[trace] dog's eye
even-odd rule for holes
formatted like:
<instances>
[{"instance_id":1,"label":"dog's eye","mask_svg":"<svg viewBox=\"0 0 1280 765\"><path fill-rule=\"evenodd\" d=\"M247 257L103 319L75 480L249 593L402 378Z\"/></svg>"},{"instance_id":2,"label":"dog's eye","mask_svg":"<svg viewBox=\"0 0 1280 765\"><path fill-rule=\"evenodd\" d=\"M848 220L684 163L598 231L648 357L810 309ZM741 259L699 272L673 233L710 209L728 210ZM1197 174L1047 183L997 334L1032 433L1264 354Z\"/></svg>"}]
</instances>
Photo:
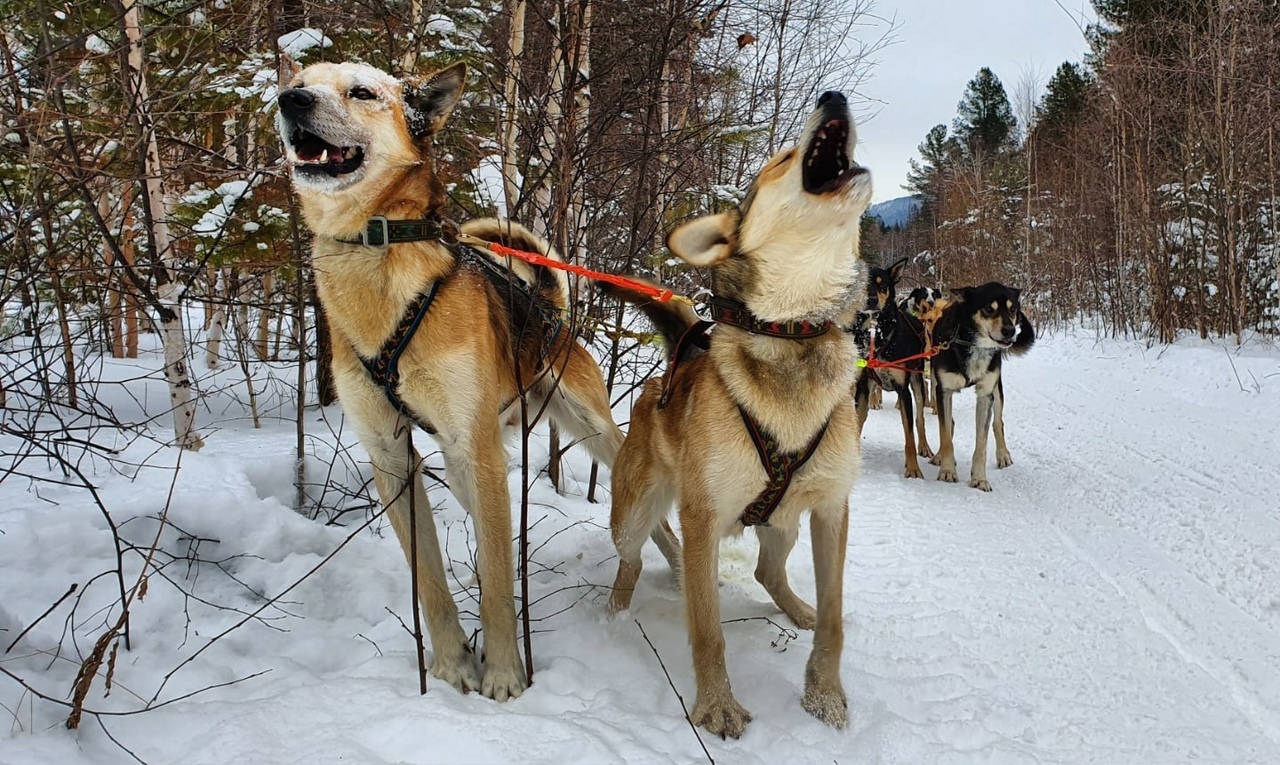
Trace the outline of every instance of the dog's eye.
<instances>
[{"instance_id":1,"label":"dog's eye","mask_svg":"<svg viewBox=\"0 0 1280 765\"><path fill-rule=\"evenodd\" d=\"M361 86L355 86L348 91L348 96L360 100L374 100L378 97L372 91L365 87Z\"/></svg>"},{"instance_id":2,"label":"dog's eye","mask_svg":"<svg viewBox=\"0 0 1280 765\"><path fill-rule=\"evenodd\" d=\"M997 311L989 306L988 306L981 309L981 313L985 316L990 317L996 316Z\"/></svg>"}]
</instances>

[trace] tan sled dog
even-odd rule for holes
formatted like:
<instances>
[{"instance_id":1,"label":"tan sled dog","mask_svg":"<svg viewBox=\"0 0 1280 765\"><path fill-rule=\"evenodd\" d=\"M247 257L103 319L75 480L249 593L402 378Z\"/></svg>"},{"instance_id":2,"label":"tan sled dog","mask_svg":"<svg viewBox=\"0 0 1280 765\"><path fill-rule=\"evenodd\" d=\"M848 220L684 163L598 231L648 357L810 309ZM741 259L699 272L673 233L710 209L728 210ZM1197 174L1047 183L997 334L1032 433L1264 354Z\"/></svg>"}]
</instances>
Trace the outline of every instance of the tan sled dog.
<instances>
[{"instance_id":1,"label":"tan sled dog","mask_svg":"<svg viewBox=\"0 0 1280 765\"><path fill-rule=\"evenodd\" d=\"M692 720L715 734L738 737L751 717L733 696L727 672L717 589L719 539L756 523L761 550L756 575L778 606L800 627L817 629L807 666L802 706L825 723L841 728L847 721L846 697L838 673L843 642L842 591L849 494L860 468L859 436L850 390L857 374L858 346L841 327L850 326L866 298L866 269L858 258L858 223L871 195L870 174L852 161L856 132L844 96L830 91L820 98L798 146L780 153L766 164L743 203L735 210L690 221L670 234L668 247L690 265L713 268L715 330L710 337L679 343L697 319L687 307L647 302L639 294L613 291L645 310L666 339L672 361L663 380L650 380L633 408L630 429L614 468L611 526L620 561L609 609L614 612L628 608L641 570L640 546L678 499L683 549L683 582L697 688ZM804 510L810 510L817 611L791 591L785 567ZM701 355L682 352L700 345L710 349Z\"/></svg>"},{"instance_id":2,"label":"tan sled dog","mask_svg":"<svg viewBox=\"0 0 1280 765\"><path fill-rule=\"evenodd\" d=\"M509 269L475 250L445 244L448 236L437 215L446 200L432 160L432 136L442 127L460 96L466 68L458 64L419 80L401 81L363 64L318 64L301 71L280 95L278 124L303 212L315 236L313 256L317 288L333 337L333 366L339 397L372 461L376 486L407 559L411 554L409 490L417 512L418 587L434 654L432 673L462 691L475 689L499 701L522 694L527 679L517 648L513 590L512 525L500 416L525 388L536 411L546 402L548 414L601 461L611 465L622 441L597 364L558 322L567 300L567 280L542 268ZM440 547L409 434L414 421L435 434L442 448L451 491L477 524L479 573L482 583L483 675L472 656L445 575ZM549 254L548 245L516 225L485 219L464 225L462 232ZM664 551L673 556L675 540L663 535Z\"/></svg>"}]
</instances>

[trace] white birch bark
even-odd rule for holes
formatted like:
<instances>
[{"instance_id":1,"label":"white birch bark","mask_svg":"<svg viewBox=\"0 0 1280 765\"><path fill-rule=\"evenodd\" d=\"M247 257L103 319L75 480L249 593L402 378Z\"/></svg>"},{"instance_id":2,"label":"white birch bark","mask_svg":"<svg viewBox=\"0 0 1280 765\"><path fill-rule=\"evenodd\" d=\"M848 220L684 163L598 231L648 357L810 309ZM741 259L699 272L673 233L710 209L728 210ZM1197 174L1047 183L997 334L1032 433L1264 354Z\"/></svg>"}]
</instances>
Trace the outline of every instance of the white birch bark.
<instances>
[{"instance_id":1,"label":"white birch bark","mask_svg":"<svg viewBox=\"0 0 1280 765\"><path fill-rule=\"evenodd\" d=\"M227 288L226 268L218 268L216 280L213 290L215 299L206 346L206 361L209 369L216 369L221 356L221 345L225 330L227 315L227 308L230 298Z\"/></svg>"},{"instance_id":2,"label":"white birch bark","mask_svg":"<svg viewBox=\"0 0 1280 765\"><path fill-rule=\"evenodd\" d=\"M590 81L591 69L590 50L594 4L588 0L582 4L577 61L579 75L575 93L576 111L575 124L583 127L578 132L583 134L590 123ZM588 238L589 222L584 199L585 191L582 179L585 175L585 168L577 168L574 174L569 219L574 227L575 252L565 254L569 259L583 264L590 250ZM575 136L575 157L582 157L582 152L577 150L577 140Z\"/></svg>"},{"instance_id":3,"label":"white birch bark","mask_svg":"<svg viewBox=\"0 0 1280 765\"><path fill-rule=\"evenodd\" d=\"M145 140L144 170L153 238L160 264L165 272L162 284L157 287L159 321L165 360L164 373L169 386L176 445L184 449L199 450L204 442L194 427L196 408L192 394L182 313L179 297L180 286L175 277L174 268L176 257L167 225L167 213L162 182L163 172L149 102L149 95L143 68L144 54L139 11L135 0L122 0L123 11L122 24L128 44L127 70L125 74L126 93L134 100L135 109Z\"/></svg>"},{"instance_id":4,"label":"white birch bark","mask_svg":"<svg viewBox=\"0 0 1280 765\"><path fill-rule=\"evenodd\" d=\"M511 15L508 65L503 94L503 119L501 145L501 168L507 217L512 217L520 195L520 184L517 172L518 160L516 141L518 136L519 114L518 101L520 97L519 84L524 46L527 0L510 0L509 6Z\"/></svg>"},{"instance_id":5,"label":"white birch bark","mask_svg":"<svg viewBox=\"0 0 1280 765\"><path fill-rule=\"evenodd\" d=\"M554 233L551 227L553 212L553 195L552 190L553 172L560 127L564 112L565 85L564 58L564 29L565 21L560 12L559 3L552 20L553 35L549 68L549 85L541 138L538 149L537 179L533 196L533 214L531 218L532 227L535 232L549 241L554 241Z\"/></svg>"}]
</instances>

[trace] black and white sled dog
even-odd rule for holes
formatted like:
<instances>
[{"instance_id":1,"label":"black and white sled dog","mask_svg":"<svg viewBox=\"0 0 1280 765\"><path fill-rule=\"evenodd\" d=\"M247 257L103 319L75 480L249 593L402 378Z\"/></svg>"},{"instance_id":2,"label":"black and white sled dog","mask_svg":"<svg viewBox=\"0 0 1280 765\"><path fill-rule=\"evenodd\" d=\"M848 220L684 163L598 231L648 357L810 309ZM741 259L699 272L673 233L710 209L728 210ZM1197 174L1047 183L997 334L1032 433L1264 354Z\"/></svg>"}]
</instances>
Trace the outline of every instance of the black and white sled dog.
<instances>
[{"instance_id":1,"label":"black and white sled dog","mask_svg":"<svg viewBox=\"0 0 1280 765\"><path fill-rule=\"evenodd\" d=\"M1006 354L1019 355L1026 353L1035 342L1035 330L1020 306L1020 290L994 281L983 285L950 290L953 300L943 311L934 328L933 341L945 348L931 360L933 376L937 386L937 406L941 446L931 463L939 466L938 480L956 483L957 477L953 438L954 428L952 393L973 386L977 395L975 447L972 460L970 487L992 491L986 475L986 454L988 431L995 430L997 468L1005 468L1013 462L1005 441L1003 415L1004 394L1001 376L1002 360Z\"/></svg>"},{"instance_id":2,"label":"black and white sled dog","mask_svg":"<svg viewBox=\"0 0 1280 765\"><path fill-rule=\"evenodd\" d=\"M899 302L899 309L919 319L929 313L939 301L943 299L942 291L936 288L924 287L917 287Z\"/></svg>"}]
</instances>

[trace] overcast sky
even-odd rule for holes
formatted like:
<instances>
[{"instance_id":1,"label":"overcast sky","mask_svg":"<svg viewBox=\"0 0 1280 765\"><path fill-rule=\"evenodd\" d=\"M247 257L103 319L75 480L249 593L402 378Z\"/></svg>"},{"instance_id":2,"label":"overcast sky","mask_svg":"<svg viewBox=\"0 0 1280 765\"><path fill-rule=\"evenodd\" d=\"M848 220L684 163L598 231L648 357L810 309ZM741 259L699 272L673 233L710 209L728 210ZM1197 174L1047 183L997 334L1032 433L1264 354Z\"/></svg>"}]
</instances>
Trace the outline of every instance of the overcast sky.
<instances>
[{"instance_id":1,"label":"overcast sky","mask_svg":"<svg viewBox=\"0 0 1280 765\"><path fill-rule=\"evenodd\" d=\"M1039 76L1041 94L1045 83L1062 61L1081 61L1088 48L1079 27L1096 18L1087 0L991 0L875 0L875 15L897 19L896 43L877 55L879 63L860 94L873 100L878 114L859 123L858 161L873 170L876 202L903 196L909 159L918 157L917 148L930 128L939 123L950 125L967 84L982 66L989 66L1000 79L1012 101L1020 79L1029 71Z\"/></svg>"}]
</instances>

